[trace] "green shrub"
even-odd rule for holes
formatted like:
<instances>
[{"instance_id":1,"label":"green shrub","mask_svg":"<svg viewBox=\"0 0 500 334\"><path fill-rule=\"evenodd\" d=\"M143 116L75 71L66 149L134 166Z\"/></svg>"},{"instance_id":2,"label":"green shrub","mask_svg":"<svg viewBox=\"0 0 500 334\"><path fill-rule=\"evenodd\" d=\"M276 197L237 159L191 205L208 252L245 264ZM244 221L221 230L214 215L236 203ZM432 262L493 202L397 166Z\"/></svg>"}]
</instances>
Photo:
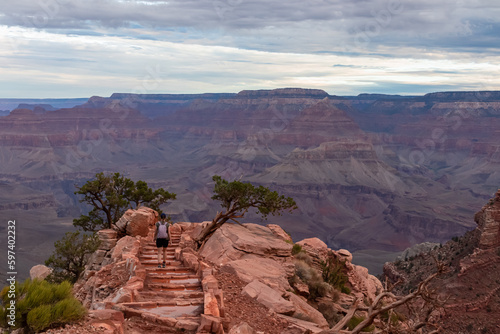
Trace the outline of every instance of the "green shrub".
<instances>
[{"instance_id":1,"label":"green shrub","mask_svg":"<svg viewBox=\"0 0 500 334\"><path fill-rule=\"evenodd\" d=\"M302 253L302 246L298 244L294 244L292 248L292 255L296 255L300 253L301 251Z\"/></svg>"},{"instance_id":2,"label":"green shrub","mask_svg":"<svg viewBox=\"0 0 500 334\"><path fill-rule=\"evenodd\" d=\"M365 320L365 318L356 316L353 316L349 321L347 325L349 330L353 330L356 327L363 321ZM361 330L363 332L370 332L374 331L375 328L374 325L371 325L366 327Z\"/></svg>"},{"instance_id":3,"label":"green shrub","mask_svg":"<svg viewBox=\"0 0 500 334\"><path fill-rule=\"evenodd\" d=\"M0 307L0 328L3 328L7 327L7 314L3 307Z\"/></svg>"},{"instance_id":4,"label":"green shrub","mask_svg":"<svg viewBox=\"0 0 500 334\"><path fill-rule=\"evenodd\" d=\"M52 323L52 305L40 305L27 313L27 324L33 331L38 332L42 331L44 329L49 327Z\"/></svg>"},{"instance_id":5,"label":"green shrub","mask_svg":"<svg viewBox=\"0 0 500 334\"><path fill-rule=\"evenodd\" d=\"M404 320L404 317L396 312L385 311L380 314L380 319L384 322L388 322L390 315L390 321L391 325L395 326L400 322Z\"/></svg>"},{"instance_id":6,"label":"green shrub","mask_svg":"<svg viewBox=\"0 0 500 334\"><path fill-rule=\"evenodd\" d=\"M77 299L73 298L66 298L53 305L52 312L53 320L58 323L66 323L70 322L77 321L85 316L86 312L85 308L81 304Z\"/></svg>"},{"instance_id":7,"label":"green shrub","mask_svg":"<svg viewBox=\"0 0 500 334\"><path fill-rule=\"evenodd\" d=\"M346 286L342 286L340 291L345 294L349 294L351 293L351 289L350 288Z\"/></svg>"},{"instance_id":8,"label":"green shrub","mask_svg":"<svg viewBox=\"0 0 500 334\"><path fill-rule=\"evenodd\" d=\"M86 310L79 301L74 298L71 293L72 287L69 282L64 282L60 284L50 283L44 280L33 280L28 279L22 283L16 283L16 327L28 327L33 331L38 332L57 324L63 324L81 319L86 314ZM7 304L7 291L5 288L1 294L3 305ZM2 325L6 318L6 314L4 309L0 307L0 314L2 318Z\"/></svg>"},{"instance_id":9,"label":"green shrub","mask_svg":"<svg viewBox=\"0 0 500 334\"><path fill-rule=\"evenodd\" d=\"M49 304L53 303L57 300L54 293L54 289L53 285L44 280L36 280L29 283L22 283L25 287L25 292L23 293L24 297L17 305L19 309L24 310L30 310L44 304Z\"/></svg>"},{"instance_id":10,"label":"green shrub","mask_svg":"<svg viewBox=\"0 0 500 334\"><path fill-rule=\"evenodd\" d=\"M346 289L345 284L348 282L347 271L345 264L345 261L341 261L338 259L333 257L329 257L326 262L321 262L323 280L338 290L342 292L349 290L350 294L350 289Z\"/></svg>"},{"instance_id":11,"label":"green shrub","mask_svg":"<svg viewBox=\"0 0 500 334\"><path fill-rule=\"evenodd\" d=\"M54 294L56 299L59 300L63 300L71 297L72 295L72 286L70 282L66 281L65 281L60 284L56 285L54 285Z\"/></svg>"}]
</instances>

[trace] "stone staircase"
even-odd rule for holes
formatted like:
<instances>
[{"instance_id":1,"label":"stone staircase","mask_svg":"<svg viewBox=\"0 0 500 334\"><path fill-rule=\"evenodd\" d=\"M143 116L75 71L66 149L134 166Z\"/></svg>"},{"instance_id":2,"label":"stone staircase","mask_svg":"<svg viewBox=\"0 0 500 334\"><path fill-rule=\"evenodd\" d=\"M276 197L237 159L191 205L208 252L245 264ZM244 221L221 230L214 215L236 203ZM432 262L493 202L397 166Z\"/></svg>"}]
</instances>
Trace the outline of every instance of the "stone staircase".
<instances>
[{"instance_id":1,"label":"stone staircase","mask_svg":"<svg viewBox=\"0 0 500 334\"><path fill-rule=\"evenodd\" d=\"M182 332L195 334L201 322L201 315L204 311L204 296L199 274L184 266L182 262L175 259L175 251L179 244L181 237L181 232L173 230L171 234L171 239L166 252L166 268L158 268L157 249L155 244L152 240L152 230L149 236L141 241L141 249L139 255L140 262L146 273L143 289L139 290L134 302L121 304L125 317L141 317L146 323L141 326L143 330L148 329L148 324L166 333Z\"/></svg>"}]
</instances>

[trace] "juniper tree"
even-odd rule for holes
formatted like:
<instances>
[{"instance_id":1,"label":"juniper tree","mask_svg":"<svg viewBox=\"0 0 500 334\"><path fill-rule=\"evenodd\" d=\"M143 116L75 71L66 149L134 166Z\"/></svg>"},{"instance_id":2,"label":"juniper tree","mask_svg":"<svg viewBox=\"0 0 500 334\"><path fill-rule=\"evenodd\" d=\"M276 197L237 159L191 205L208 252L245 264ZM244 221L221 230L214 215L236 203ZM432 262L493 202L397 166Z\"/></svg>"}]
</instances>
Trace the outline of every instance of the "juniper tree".
<instances>
[{"instance_id":1,"label":"juniper tree","mask_svg":"<svg viewBox=\"0 0 500 334\"><path fill-rule=\"evenodd\" d=\"M242 218L252 207L265 218L269 215L279 215L285 210L293 211L297 206L294 200L290 197L286 197L261 185L257 187L249 183L237 180L230 182L217 175L212 177L215 182L212 199L220 201L223 211L217 213L215 217L203 230L197 237L196 241L201 244L220 227L228 221L240 222L236 219Z\"/></svg>"},{"instance_id":2,"label":"juniper tree","mask_svg":"<svg viewBox=\"0 0 500 334\"><path fill-rule=\"evenodd\" d=\"M99 240L96 234L90 235L77 232L67 232L63 238L54 243L55 251L44 263L55 271L49 276L49 280L56 282L61 282L66 280L75 283L83 272L90 256L96 251L99 245Z\"/></svg>"},{"instance_id":3,"label":"juniper tree","mask_svg":"<svg viewBox=\"0 0 500 334\"><path fill-rule=\"evenodd\" d=\"M149 187L146 182L140 180L136 182L117 173L106 175L102 173L95 174L95 179L87 181L83 186L77 188L76 195L84 195L80 202L86 203L93 208L86 215L82 215L78 218L73 220L74 225L81 228L85 231L94 231L104 228L111 228L114 223L130 208L136 208L142 205L146 205L157 211L160 206L168 201L176 198L176 194L168 192L162 188L154 190Z\"/></svg>"}]
</instances>

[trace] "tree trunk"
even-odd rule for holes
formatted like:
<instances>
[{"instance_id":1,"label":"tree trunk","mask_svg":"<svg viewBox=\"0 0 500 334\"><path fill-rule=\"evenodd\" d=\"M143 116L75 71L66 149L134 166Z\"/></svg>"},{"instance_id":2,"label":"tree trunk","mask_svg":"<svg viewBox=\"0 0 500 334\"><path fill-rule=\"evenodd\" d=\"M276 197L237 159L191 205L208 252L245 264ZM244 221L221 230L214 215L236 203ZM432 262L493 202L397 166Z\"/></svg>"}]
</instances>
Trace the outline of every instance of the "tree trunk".
<instances>
[{"instance_id":1,"label":"tree trunk","mask_svg":"<svg viewBox=\"0 0 500 334\"><path fill-rule=\"evenodd\" d=\"M215 218L208 224L207 224L196 238L195 241L200 245L213 233L221 226L230 219L224 214L220 212L218 212Z\"/></svg>"}]
</instances>

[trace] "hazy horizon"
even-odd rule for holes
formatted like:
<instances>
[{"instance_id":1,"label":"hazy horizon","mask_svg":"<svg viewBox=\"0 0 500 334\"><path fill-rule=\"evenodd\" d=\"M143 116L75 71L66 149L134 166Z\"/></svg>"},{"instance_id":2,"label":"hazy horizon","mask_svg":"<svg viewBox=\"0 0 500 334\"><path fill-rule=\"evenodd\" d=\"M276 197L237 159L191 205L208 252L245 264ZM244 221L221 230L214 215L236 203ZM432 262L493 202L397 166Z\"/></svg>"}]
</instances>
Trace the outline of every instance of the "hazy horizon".
<instances>
[{"instance_id":1,"label":"hazy horizon","mask_svg":"<svg viewBox=\"0 0 500 334\"><path fill-rule=\"evenodd\" d=\"M350 97L354 97L362 95L386 95L391 96L414 97L422 97L428 94L437 93L455 93L478 92L483 92L480 90L451 90L447 91L430 91L417 94L397 94L370 92L361 92L350 95L346 94L342 95L326 91L330 96ZM7 101L7 100L18 101L24 101L31 100L35 101L54 100L76 100L89 99L94 96L109 98L113 94L140 94L142 93L130 92L115 92L108 95L98 95L78 97L50 97L52 96L36 98L38 97L0 97L0 100ZM232 92L227 91L223 92L203 92L199 93L193 92L184 92L176 93L166 92L146 93L146 95L150 94L169 95L186 95L209 94L237 94L243 90ZM248 89L257 91L262 90L269 90L289 88L300 89L317 89L319 88L297 87L276 87L278 88L266 89ZM498 90L489 90L492 92L500 91L500 87Z\"/></svg>"}]
</instances>

